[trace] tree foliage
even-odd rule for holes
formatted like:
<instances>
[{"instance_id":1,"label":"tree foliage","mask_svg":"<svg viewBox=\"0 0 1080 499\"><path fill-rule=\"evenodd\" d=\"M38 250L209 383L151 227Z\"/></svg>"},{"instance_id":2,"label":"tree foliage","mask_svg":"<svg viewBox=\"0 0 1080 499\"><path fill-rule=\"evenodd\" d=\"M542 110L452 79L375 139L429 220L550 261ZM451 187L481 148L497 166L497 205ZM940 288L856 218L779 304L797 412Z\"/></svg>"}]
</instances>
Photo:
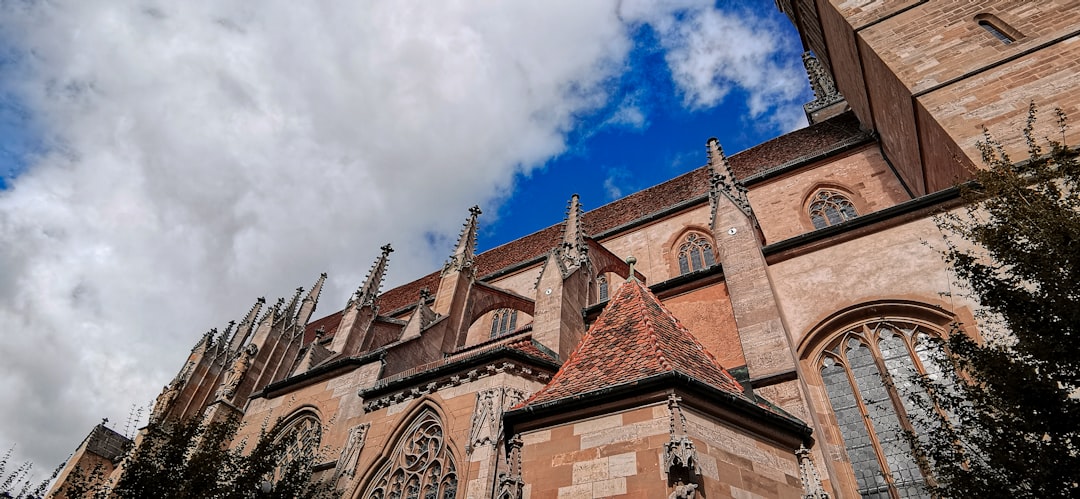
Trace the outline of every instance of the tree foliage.
<instances>
[{"instance_id":1,"label":"tree foliage","mask_svg":"<svg viewBox=\"0 0 1080 499\"><path fill-rule=\"evenodd\" d=\"M78 470L67 480L64 491L69 498L116 499L156 498L179 499L214 498L231 499L253 498L338 497L330 484L319 482L312 483L313 468L320 454L318 449L307 449L287 457L288 439L263 431L249 453L244 451L244 442L231 446L240 426L236 419L210 423L195 421L149 426L136 447L120 464L121 472L114 482L107 479L102 469Z\"/></svg>"},{"instance_id":2,"label":"tree foliage","mask_svg":"<svg viewBox=\"0 0 1080 499\"><path fill-rule=\"evenodd\" d=\"M11 470L8 469L13 451L11 447L0 459L0 499L37 499L43 497L52 479L56 477L60 471L60 467L54 470L51 476L39 483L35 483L31 473L33 466L31 462L25 462Z\"/></svg>"},{"instance_id":3,"label":"tree foliage","mask_svg":"<svg viewBox=\"0 0 1080 499\"><path fill-rule=\"evenodd\" d=\"M968 207L964 211L943 217L939 223L949 235L945 258L983 308L979 315L984 337L982 342L960 333L950 335L943 357L956 368L957 376L948 382L925 380L935 402L916 426L923 428L921 437L910 439L935 472L934 494L944 497L1018 497L1047 498L1080 496L1080 166L1076 152L1064 144L1066 125L1064 113L1057 111L1060 138L1035 138L1036 109L1033 102L1023 134L1028 147L1028 159L1014 163L1001 145L986 132L979 146L987 168L977 173L977 181L962 192Z\"/></svg>"}]
</instances>

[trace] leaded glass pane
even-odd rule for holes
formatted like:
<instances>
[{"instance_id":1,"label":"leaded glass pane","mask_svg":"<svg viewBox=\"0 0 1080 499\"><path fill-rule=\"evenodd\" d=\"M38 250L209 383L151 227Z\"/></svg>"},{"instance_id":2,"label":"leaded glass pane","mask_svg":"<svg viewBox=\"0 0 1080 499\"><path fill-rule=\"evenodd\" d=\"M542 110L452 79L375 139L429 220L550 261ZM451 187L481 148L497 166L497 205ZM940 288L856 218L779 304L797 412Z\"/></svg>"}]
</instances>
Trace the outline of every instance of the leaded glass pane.
<instances>
[{"instance_id":1,"label":"leaded glass pane","mask_svg":"<svg viewBox=\"0 0 1080 499\"><path fill-rule=\"evenodd\" d=\"M689 273L690 271L686 253L685 252L681 252L678 257L680 269L680 273L683 274Z\"/></svg>"},{"instance_id":2,"label":"leaded glass pane","mask_svg":"<svg viewBox=\"0 0 1080 499\"><path fill-rule=\"evenodd\" d=\"M857 403L844 368L841 364L823 365L822 377L828 396L837 418L842 436L853 468L860 493L865 498L876 497L875 492L887 491L887 485L883 475L871 440L864 422L864 416Z\"/></svg>"},{"instance_id":3,"label":"leaded glass pane","mask_svg":"<svg viewBox=\"0 0 1080 499\"><path fill-rule=\"evenodd\" d=\"M711 266L715 265L715 258L711 246L707 245L703 246L704 256L705 262L707 266Z\"/></svg>"},{"instance_id":4,"label":"leaded glass pane","mask_svg":"<svg viewBox=\"0 0 1080 499\"><path fill-rule=\"evenodd\" d=\"M510 318L509 322L508 331L509 332L516 330L517 310L510 310Z\"/></svg>"},{"instance_id":5,"label":"leaded glass pane","mask_svg":"<svg viewBox=\"0 0 1080 499\"><path fill-rule=\"evenodd\" d=\"M921 473L911 453L910 447L903 438L901 426L896 411L870 349L863 345L848 351L849 364L858 390L864 402L872 428L876 434L892 476L899 483L910 483L918 477L921 481Z\"/></svg>"},{"instance_id":6,"label":"leaded glass pane","mask_svg":"<svg viewBox=\"0 0 1080 499\"><path fill-rule=\"evenodd\" d=\"M695 271L700 270L703 266L701 251L699 248L692 248L690 251L691 263L692 269Z\"/></svg>"},{"instance_id":7,"label":"leaded glass pane","mask_svg":"<svg viewBox=\"0 0 1080 499\"><path fill-rule=\"evenodd\" d=\"M835 205L829 204L824 209L824 213L830 225L834 225L844 221L839 211Z\"/></svg>"},{"instance_id":8,"label":"leaded glass pane","mask_svg":"<svg viewBox=\"0 0 1080 499\"><path fill-rule=\"evenodd\" d=\"M851 203L846 200L840 203L841 211L844 216L845 220L854 218L858 215L854 207Z\"/></svg>"}]
</instances>

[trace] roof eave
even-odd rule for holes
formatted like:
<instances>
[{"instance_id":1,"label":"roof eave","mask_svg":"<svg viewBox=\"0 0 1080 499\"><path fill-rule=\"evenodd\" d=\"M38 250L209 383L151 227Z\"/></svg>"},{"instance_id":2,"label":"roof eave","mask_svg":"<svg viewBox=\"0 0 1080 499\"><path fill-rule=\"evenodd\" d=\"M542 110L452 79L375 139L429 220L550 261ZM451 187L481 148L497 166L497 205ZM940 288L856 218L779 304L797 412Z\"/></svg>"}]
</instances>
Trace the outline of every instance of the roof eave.
<instances>
[{"instance_id":1,"label":"roof eave","mask_svg":"<svg viewBox=\"0 0 1080 499\"><path fill-rule=\"evenodd\" d=\"M765 423L788 434L799 441L809 441L813 430L799 419L774 412L758 405L741 394L737 394L718 388L679 371L668 371L632 381L544 402L530 404L524 407L508 411L504 415L504 426L507 439L512 436L517 428L531 421L544 420L541 426L550 426L588 417L585 413L616 410L635 406L650 401L637 397L627 397L631 394L641 395L669 388L680 388L701 396L709 402Z\"/></svg>"}]
</instances>

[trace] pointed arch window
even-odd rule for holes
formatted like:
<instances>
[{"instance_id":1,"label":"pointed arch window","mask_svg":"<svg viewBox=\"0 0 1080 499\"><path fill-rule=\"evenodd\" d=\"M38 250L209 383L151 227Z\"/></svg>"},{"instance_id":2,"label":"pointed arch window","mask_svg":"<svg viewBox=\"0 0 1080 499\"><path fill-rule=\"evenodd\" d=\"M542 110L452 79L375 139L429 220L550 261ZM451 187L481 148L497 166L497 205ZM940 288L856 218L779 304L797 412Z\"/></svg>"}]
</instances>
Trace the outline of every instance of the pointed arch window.
<instances>
[{"instance_id":1,"label":"pointed arch window","mask_svg":"<svg viewBox=\"0 0 1080 499\"><path fill-rule=\"evenodd\" d=\"M816 193L809 207L809 215L815 229L818 229L837 224L855 218L858 214L853 204L848 197L839 192L831 190L822 190Z\"/></svg>"},{"instance_id":2,"label":"pointed arch window","mask_svg":"<svg viewBox=\"0 0 1080 499\"><path fill-rule=\"evenodd\" d=\"M598 293L598 301L601 302L607 301L609 298L609 286L608 281L606 275L603 274L597 277Z\"/></svg>"},{"instance_id":3,"label":"pointed arch window","mask_svg":"<svg viewBox=\"0 0 1080 499\"><path fill-rule=\"evenodd\" d=\"M678 258L680 274L685 274L715 265L715 255L712 244L708 238L701 234L694 232L690 232L686 237L683 242L679 247L678 254Z\"/></svg>"},{"instance_id":4,"label":"pointed arch window","mask_svg":"<svg viewBox=\"0 0 1080 499\"><path fill-rule=\"evenodd\" d=\"M434 411L425 408L410 424L395 444L388 459L377 472L363 497L369 499L453 499L457 496L458 480L456 472L456 462L445 435L441 421Z\"/></svg>"},{"instance_id":5,"label":"pointed arch window","mask_svg":"<svg viewBox=\"0 0 1080 499\"><path fill-rule=\"evenodd\" d=\"M499 309L492 315L492 324L490 336L492 338L508 334L516 330L517 315L518 311L514 309Z\"/></svg>"},{"instance_id":6,"label":"pointed arch window","mask_svg":"<svg viewBox=\"0 0 1080 499\"><path fill-rule=\"evenodd\" d=\"M827 345L817 364L828 399L837 420L844 447L850 461L860 495L865 498L914 498L931 497L926 489L925 469L915 459L911 448L904 436L905 431L919 432L918 422L925 420L922 408L930 405L915 404L914 399L928 400L928 395L922 387L912 381L917 374L936 379L943 375L935 354L941 349L940 330L916 321L877 319L863 322L847 328Z\"/></svg>"},{"instance_id":7,"label":"pointed arch window","mask_svg":"<svg viewBox=\"0 0 1080 499\"><path fill-rule=\"evenodd\" d=\"M278 461L278 466L273 473L273 481L278 483L294 463L302 467L308 467L313 465L318 453L323 429L319 417L311 411L305 411L293 417L277 431L273 443L273 447L281 449L282 454Z\"/></svg>"}]
</instances>

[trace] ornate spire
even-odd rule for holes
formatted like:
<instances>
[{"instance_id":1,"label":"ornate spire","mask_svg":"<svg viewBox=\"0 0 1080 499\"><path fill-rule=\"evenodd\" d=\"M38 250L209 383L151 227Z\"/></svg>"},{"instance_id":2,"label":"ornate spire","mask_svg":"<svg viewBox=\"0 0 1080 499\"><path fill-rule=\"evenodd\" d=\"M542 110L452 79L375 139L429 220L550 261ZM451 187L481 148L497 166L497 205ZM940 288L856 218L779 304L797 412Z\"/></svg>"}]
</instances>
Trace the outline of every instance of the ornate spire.
<instances>
[{"instance_id":1,"label":"ornate spire","mask_svg":"<svg viewBox=\"0 0 1080 499\"><path fill-rule=\"evenodd\" d=\"M258 319L258 315L266 301L264 297L259 297L246 315L237 326L229 346L230 351L237 351L244 343L256 326Z\"/></svg>"},{"instance_id":2,"label":"ornate spire","mask_svg":"<svg viewBox=\"0 0 1080 499\"><path fill-rule=\"evenodd\" d=\"M206 350L210 348L214 343L214 337L217 333L217 329L211 329L204 334L192 349L192 352L202 349Z\"/></svg>"},{"instance_id":3,"label":"ornate spire","mask_svg":"<svg viewBox=\"0 0 1080 499\"><path fill-rule=\"evenodd\" d=\"M400 340L404 341L419 337L424 330L433 322L438 318L438 314L430 308L427 304L432 295L428 288L422 288L419 292L419 297L414 311L404 328Z\"/></svg>"},{"instance_id":4,"label":"ornate spire","mask_svg":"<svg viewBox=\"0 0 1080 499\"><path fill-rule=\"evenodd\" d=\"M668 399L670 435L669 442L665 444L664 460L665 472L669 474L676 473L680 468L685 476L693 477L700 474L699 459L694 445L686 432L686 419L680 406L681 398L674 394L670 394Z\"/></svg>"},{"instance_id":5,"label":"ornate spire","mask_svg":"<svg viewBox=\"0 0 1080 499\"><path fill-rule=\"evenodd\" d=\"M811 52L807 51L802 56L803 62L806 69L810 84L815 96L815 100L804 105L805 110L809 113L843 100L843 96L839 93L831 76L824 66Z\"/></svg>"},{"instance_id":6,"label":"ornate spire","mask_svg":"<svg viewBox=\"0 0 1080 499\"><path fill-rule=\"evenodd\" d=\"M710 173L710 202L712 206L712 218L715 219L719 196L723 195L729 199L748 217L753 218L753 213L746 195L747 189L736 177L717 139L711 137L707 142L708 165Z\"/></svg>"},{"instance_id":7,"label":"ornate spire","mask_svg":"<svg viewBox=\"0 0 1080 499\"><path fill-rule=\"evenodd\" d=\"M456 271L471 271L474 261L476 245L477 231L477 218L482 212L478 205L469 209L470 216L461 232L455 249L450 259L446 263L442 272L443 275Z\"/></svg>"},{"instance_id":8,"label":"ornate spire","mask_svg":"<svg viewBox=\"0 0 1080 499\"><path fill-rule=\"evenodd\" d=\"M316 307L318 299L321 294L321 290L328 275L324 271L320 276L307 295L304 299L297 314L297 324L302 332Z\"/></svg>"},{"instance_id":9,"label":"ornate spire","mask_svg":"<svg viewBox=\"0 0 1080 499\"><path fill-rule=\"evenodd\" d=\"M386 244L381 247L381 251L380 255L373 264L363 283L353 296L348 305L357 307L368 306L374 306L386 272L389 254L394 251L390 244Z\"/></svg>"},{"instance_id":10,"label":"ornate spire","mask_svg":"<svg viewBox=\"0 0 1080 499\"><path fill-rule=\"evenodd\" d=\"M567 269L572 269L586 261L588 248L584 240L585 236L582 224L583 213L578 194L573 194L568 204L567 212L563 227L563 235L561 245L558 249L563 264Z\"/></svg>"},{"instance_id":11,"label":"ornate spire","mask_svg":"<svg viewBox=\"0 0 1080 499\"><path fill-rule=\"evenodd\" d=\"M296 316L297 308L300 302L300 298L304 290L304 287L297 287L294 294L293 298L289 301L288 305L284 309L284 316L291 320Z\"/></svg>"},{"instance_id":12,"label":"ornate spire","mask_svg":"<svg viewBox=\"0 0 1080 499\"><path fill-rule=\"evenodd\" d=\"M271 325L275 323L277 319L277 313L284 302L284 298L279 298L277 302L272 306L268 307L259 322L259 327L266 325Z\"/></svg>"}]
</instances>

